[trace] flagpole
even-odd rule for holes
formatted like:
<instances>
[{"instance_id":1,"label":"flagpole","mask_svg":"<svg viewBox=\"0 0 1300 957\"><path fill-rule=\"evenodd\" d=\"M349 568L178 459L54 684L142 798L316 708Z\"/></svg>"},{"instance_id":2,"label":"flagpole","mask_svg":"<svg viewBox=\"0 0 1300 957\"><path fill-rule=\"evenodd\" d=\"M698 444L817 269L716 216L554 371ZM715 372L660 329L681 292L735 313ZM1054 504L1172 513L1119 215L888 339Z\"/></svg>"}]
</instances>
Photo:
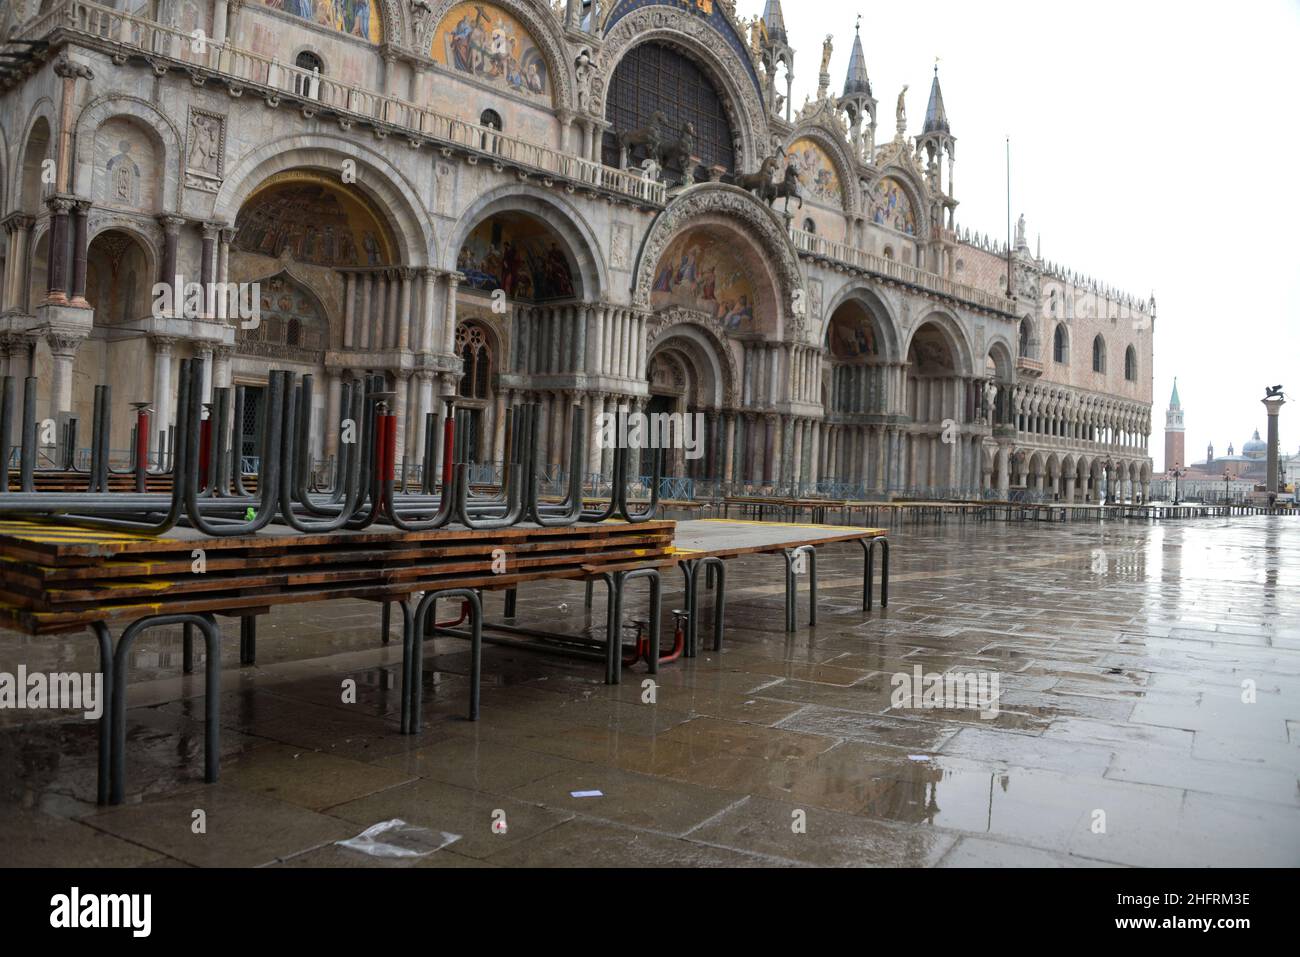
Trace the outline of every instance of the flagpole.
<instances>
[{"instance_id":1,"label":"flagpole","mask_svg":"<svg viewBox=\"0 0 1300 957\"><path fill-rule=\"evenodd\" d=\"M1013 298L1011 245L1011 209L1010 194L1011 188L1010 165L1010 139L1008 134L1006 138L1006 179L1007 229L1006 233L1007 251L1007 277L1006 294L1008 298Z\"/></svg>"}]
</instances>

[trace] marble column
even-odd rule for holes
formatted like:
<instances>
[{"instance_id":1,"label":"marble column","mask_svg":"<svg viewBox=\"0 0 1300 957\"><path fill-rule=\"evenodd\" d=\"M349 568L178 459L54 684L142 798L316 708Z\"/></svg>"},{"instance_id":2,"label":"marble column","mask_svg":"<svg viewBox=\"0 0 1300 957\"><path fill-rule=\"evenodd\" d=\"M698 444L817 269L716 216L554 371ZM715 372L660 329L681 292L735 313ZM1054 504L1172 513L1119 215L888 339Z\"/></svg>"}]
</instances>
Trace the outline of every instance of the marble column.
<instances>
[{"instance_id":1,"label":"marble column","mask_svg":"<svg viewBox=\"0 0 1300 957\"><path fill-rule=\"evenodd\" d=\"M85 308L90 306L85 298L88 254L88 213L91 205L89 201L79 200L74 202L72 210L73 221L71 305Z\"/></svg>"},{"instance_id":2,"label":"marble column","mask_svg":"<svg viewBox=\"0 0 1300 957\"><path fill-rule=\"evenodd\" d=\"M195 358L201 362L200 377L200 392L201 402L205 404L212 402L213 364L213 346L208 343L198 343L195 348Z\"/></svg>"},{"instance_id":3,"label":"marble column","mask_svg":"<svg viewBox=\"0 0 1300 957\"><path fill-rule=\"evenodd\" d=\"M723 455L721 481L725 484L731 483L734 478L734 467L735 461L734 456L736 441L737 415L731 411L726 411L723 416L724 421L723 426Z\"/></svg>"},{"instance_id":4,"label":"marble column","mask_svg":"<svg viewBox=\"0 0 1300 957\"><path fill-rule=\"evenodd\" d=\"M230 282L229 273L229 253L235 230L228 226L224 226L219 230L217 260L217 281L222 284L222 291L217 300L217 319L224 322L232 318L239 319L242 327L245 318L250 319L253 317L239 317L239 303L231 308L231 290L227 287ZM254 308L260 311L260 303L253 302ZM257 297L258 293L254 291L253 298Z\"/></svg>"},{"instance_id":5,"label":"marble column","mask_svg":"<svg viewBox=\"0 0 1300 957\"><path fill-rule=\"evenodd\" d=\"M590 393L587 398L588 411L587 418L588 463L587 470L592 474L601 472L601 416L604 410L603 397L601 393Z\"/></svg>"},{"instance_id":6,"label":"marble column","mask_svg":"<svg viewBox=\"0 0 1300 957\"><path fill-rule=\"evenodd\" d=\"M73 370L77 350L82 340L81 336L57 332L51 332L44 337L51 351L53 362L53 372L49 413L52 418L57 418L59 413L70 412L72 408Z\"/></svg>"},{"instance_id":7,"label":"marble column","mask_svg":"<svg viewBox=\"0 0 1300 957\"><path fill-rule=\"evenodd\" d=\"M4 293L0 305L0 311L8 312L12 311L25 312L27 294L29 287L31 236L35 221L34 217L20 213L9 216L4 221L4 227L9 237L4 280Z\"/></svg>"},{"instance_id":8,"label":"marble column","mask_svg":"<svg viewBox=\"0 0 1300 957\"><path fill-rule=\"evenodd\" d=\"M416 321L412 311L413 287L416 276L416 270L411 268L401 269L401 289L400 304L398 314L398 326L396 342L396 348L403 352L407 351L410 345L410 331Z\"/></svg>"},{"instance_id":9,"label":"marble column","mask_svg":"<svg viewBox=\"0 0 1300 957\"><path fill-rule=\"evenodd\" d=\"M184 219L174 216L161 216L160 220L164 231L164 243L160 271L160 281L172 288L174 297L168 297L169 306L176 299L183 299L183 288L174 288L181 285L181 278L177 275L178 263L177 258L181 226L185 223ZM166 315L172 315L169 308Z\"/></svg>"},{"instance_id":10,"label":"marble column","mask_svg":"<svg viewBox=\"0 0 1300 957\"><path fill-rule=\"evenodd\" d=\"M416 414L412 433L414 440L412 463L422 463L426 452L425 442L426 428L429 413L434 412L434 372L422 369L416 372L417 390ZM435 445L441 442L441 433L436 433L433 438Z\"/></svg>"},{"instance_id":11,"label":"marble column","mask_svg":"<svg viewBox=\"0 0 1300 957\"><path fill-rule=\"evenodd\" d=\"M393 412L397 419L396 444L395 460L399 470L404 466L404 461L407 445L407 438L406 431L409 424L410 395L411 385L411 371L406 369L400 369L395 372L395 390L396 394L393 406Z\"/></svg>"},{"instance_id":12,"label":"marble column","mask_svg":"<svg viewBox=\"0 0 1300 957\"><path fill-rule=\"evenodd\" d=\"M150 438L150 446L155 452L159 451L158 433L167 431L172 423L172 404L171 363L175 341L174 337L154 336L152 340L154 348L154 372L153 403L154 415L151 421L151 427L154 433Z\"/></svg>"},{"instance_id":13,"label":"marble column","mask_svg":"<svg viewBox=\"0 0 1300 957\"><path fill-rule=\"evenodd\" d=\"M354 348L355 343L355 326L356 316L355 307L357 276L356 272L346 272L345 277L344 306L344 333L343 342L346 349Z\"/></svg>"},{"instance_id":14,"label":"marble column","mask_svg":"<svg viewBox=\"0 0 1300 957\"><path fill-rule=\"evenodd\" d=\"M44 300L46 304L62 305L68 301L68 218L74 202L68 197L55 196L46 201L49 210L50 226L48 232L47 255L47 296Z\"/></svg>"},{"instance_id":15,"label":"marble column","mask_svg":"<svg viewBox=\"0 0 1300 957\"><path fill-rule=\"evenodd\" d=\"M435 338L436 305L438 270L426 266L421 273L422 277L421 324L416 348L419 352L428 354L435 351Z\"/></svg>"},{"instance_id":16,"label":"marble column","mask_svg":"<svg viewBox=\"0 0 1300 957\"><path fill-rule=\"evenodd\" d=\"M326 417L324 431L324 454L327 459L336 460L339 449L339 424L341 420L342 378L339 369L327 369L327 396Z\"/></svg>"},{"instance_id":17,"label":"marble column","mask_svg":"<svg viewBox=\"0 0 1300 957\"><path fill-rule=\"evenodd\" d=\"M369 348L372 306L377 280L376 274L372 272L359 275L359 281L362 287L361 306L354 330L354 337L351 344L351 348L364 350Z\"/></svg>"},{"instance_id":18,"label":"marble column","mask_svg":"<svg viewBox=\"0 0 1300 957\"><path fill-rule=\"evenodd\" d=\"M460 282L464 277L459 273L451 273L446 276L446 295L443 320L443 354L451 355L455 354L455 341L457 321L457 288Z\"/></svg>"}]
</instances>

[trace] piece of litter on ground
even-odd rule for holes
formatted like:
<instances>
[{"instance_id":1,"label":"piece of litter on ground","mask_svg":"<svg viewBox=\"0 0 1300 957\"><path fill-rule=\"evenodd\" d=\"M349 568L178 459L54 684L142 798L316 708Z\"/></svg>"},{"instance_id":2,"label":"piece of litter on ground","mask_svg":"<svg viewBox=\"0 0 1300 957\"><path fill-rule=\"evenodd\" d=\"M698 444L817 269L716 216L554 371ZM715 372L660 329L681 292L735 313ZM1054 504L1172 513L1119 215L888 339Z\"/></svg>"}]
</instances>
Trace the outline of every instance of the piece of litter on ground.
<instances>
[{"instance_id":1,"label":"piece of litter on ground","mask_svg":"<svg viewBox=\"0 0 1300 957\"><path fill-rule=\"evenodd\" d=\"M335 842L340 846L376 857L389 858L407 858L427 856L461 839L460 835L434 831L428 828L411 825L400 819L393 819L373 825L354 838Z\"/></svg>"},{"instance_id":2,"label":"piece of litter on ground","mask_svg":"<svg viewBox=\"0 0 1300 957\"><path fill-rule=\"evenodd\" d=\"M571 797L576 798L584 798L603 797L603 793L598 790L587 790L585 791L575 791L571 792Z\"/></svg>"},{"instance_id":3,"label":"piece of litter on ground","mask_svg":"<svg viewBox=\"0 0 1300 957\"><path fill-rule=\"evenodd\" d=\"M931 760L930 756L926 755L908 755L908 759L912 761L922 762L926 762Z\"/></svg>"}]
</instances>

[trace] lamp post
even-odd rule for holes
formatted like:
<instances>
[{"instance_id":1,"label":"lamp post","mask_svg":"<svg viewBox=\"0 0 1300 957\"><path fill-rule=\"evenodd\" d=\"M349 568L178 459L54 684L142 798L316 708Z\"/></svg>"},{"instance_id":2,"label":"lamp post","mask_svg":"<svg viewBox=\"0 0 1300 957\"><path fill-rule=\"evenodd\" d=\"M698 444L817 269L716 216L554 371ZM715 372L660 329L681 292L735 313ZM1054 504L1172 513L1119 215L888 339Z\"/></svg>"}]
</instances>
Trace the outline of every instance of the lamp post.
<instances>
[{"instance_id":1,"label":"lamp post","mask_svg":"<svg viewBox=\"0 0 1300 957\"><path fill-rule=\"evenodd\" d=\"M1174 495L1172 505L1179 506L1178 483L1179 478L1186 474L1186 470L1181 468L1180 464L1175 464L1175 466L1168 471L1169 478L1173 480L1174 484Z\"/></svg>"},{"instance_id":2,"label":"lamp post","mask_svg":"<svg viewBox=\"0 0 1300 957\"><path fill-rule=\"evenodd\" d=\"M1230 505L1230 501L1229 484L1232 476L1229 469L1225 468L1224 476L1225 484L1225 505Z\"/></svg>"}]
</instances>

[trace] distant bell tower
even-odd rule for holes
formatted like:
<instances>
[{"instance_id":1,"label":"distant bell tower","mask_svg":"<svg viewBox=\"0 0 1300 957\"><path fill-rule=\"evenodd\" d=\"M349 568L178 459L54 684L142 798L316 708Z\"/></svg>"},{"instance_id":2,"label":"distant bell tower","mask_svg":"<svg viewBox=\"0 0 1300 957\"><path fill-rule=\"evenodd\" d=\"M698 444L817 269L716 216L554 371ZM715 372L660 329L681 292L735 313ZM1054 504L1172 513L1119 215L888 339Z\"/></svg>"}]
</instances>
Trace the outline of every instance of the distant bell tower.
<instances>
[{"instance_id":1,"label":"distant bell tower","mask_svg":"<svg viewBox=\"0 0 1300 957\"><path fill-rule=\"evenodd\" d=\"M1185 435L1184 416L1175 379L1169 407L1166 414L1164 468L1167 470L1176 466L1181 467L1185 466L1184 449Z\"/></svg>"}]
</instances>

